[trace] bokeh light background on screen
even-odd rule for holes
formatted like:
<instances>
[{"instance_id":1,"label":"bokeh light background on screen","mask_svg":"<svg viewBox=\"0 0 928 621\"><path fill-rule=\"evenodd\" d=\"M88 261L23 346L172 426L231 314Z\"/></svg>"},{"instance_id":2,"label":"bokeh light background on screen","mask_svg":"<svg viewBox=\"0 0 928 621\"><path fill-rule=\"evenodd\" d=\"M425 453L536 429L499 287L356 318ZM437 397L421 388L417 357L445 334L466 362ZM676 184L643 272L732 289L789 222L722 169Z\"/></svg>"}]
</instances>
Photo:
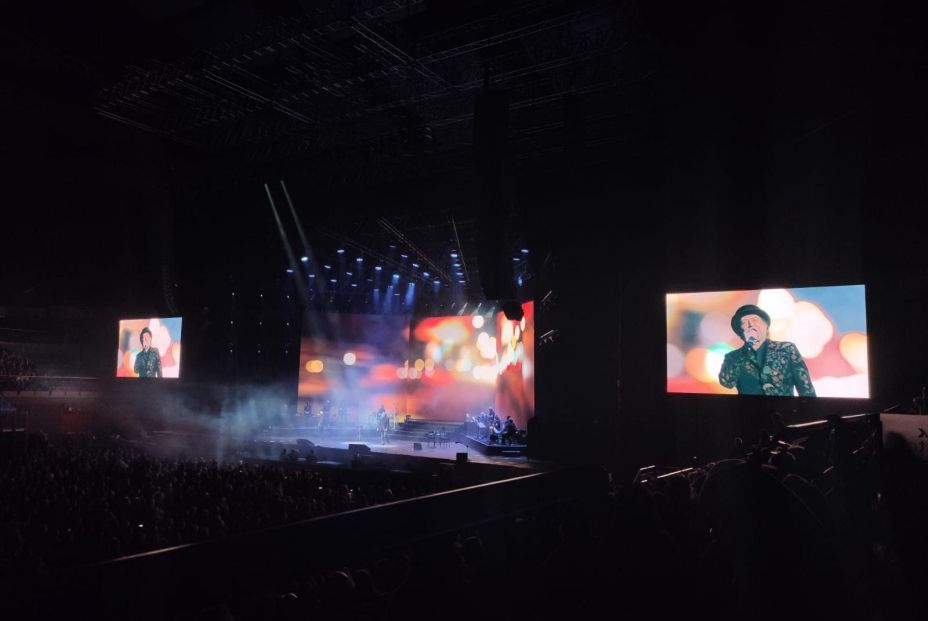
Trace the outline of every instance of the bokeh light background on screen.
<instances>
[{"instance_id":1,"label":"bokeh light background on screen","mask_svg":"<svg viewBox=\"0 0 928 621\"><path fill-rule=\"evenodd\" d=\"M521 321L511 322L501 313L413 318L406 316L329 316L323 323L305 325L301 349L298 399L301 412L307 403L316 416L325 400L331 401L333 412L344 403L350 422L373 424L369 415L382 403L389 412L437 420L463 421L466 412L474 416L491 406L502 416L511 416L521 429L534 414L534 347L533 304L529 302L522 305L525 316Z\"/></svg>"},{"instance_id":2,"label":"bokeh light background on screen","mask_svg":"<svg viewBox=\"0 0 928 621\"><path fill-rule=\"evenodd\" d=\"M745 345L731 328L730 321L736 310L744 304L756 304L770 315L769 339L777 341L789 341L796 345L807 364L817 397L868 398L869 392L865 291L863 285L666 294L667 329L667 392L683 393L737 394L736 390L723 388L717 379L725 354Z\"/></svg>"},{"instance_id":3,"label":"bokeh light background on screen","mask_svg":"<svg viewBox=\"0 0 928 621\"><path fill-rule=\"evenodd\" d=\"M158 349L161 358L162 374L163 378L180 378L182 321L181 317L164 318L128 319L119 321L119 330L116 377L138 377L134 370L135 359L141 350L140 335L143 328L148 327L152 334L152 346Z\"/></svg>"},{"instance_id":4,"label":"bokeh light background on screen","mask_svg":"<svg viewBox=\"0 0 928 621\"><path fill-rule=\"evenodd\" d=\"M518 321L507 319L504 313L497 314L498 356L499 363L496 397L496 412L511 415L519 428L524 428L527 424L527 420L534 415L535 407L534 374L534 306L532 302L522 303L523 318Z\"/></svg>"},{"instance_id":5,"label":"bokeh light background on screen","mask_svg":"<svg viewBox=\"0 0 928 621\"><path fill-rule=\"evenodd\" d=\"M496 339L493 331L492 316L476 315L472 316L448 316L423 318L414 325L410 347L410 359L406 368L397 371L407 378L410 397L410 409L425 418L442 419L449 411L455 414L454 418L462 418L465 412L476 413L493 405L495 391L496 367Z\"/></svg>"},{"instance_id":6,"label":"bokeh light background on screen","mask_svg":"<svg viewBox=\"0 0 928 621\"><path fill-rule=\"evenodd\" d=\"M308 403L314 415L319 415L326 401L330 402L333 415L344 409L351 424L376 424L376 420L369 420L371 415L382 403L389 413L406 411L406 395L403 381L397 374L397 362L407 358L409 323L407 316L341 315L332 314L320 317L314 324L305 326L301 346L298 394L300 413Z\"/></svg>"}]
</instances>

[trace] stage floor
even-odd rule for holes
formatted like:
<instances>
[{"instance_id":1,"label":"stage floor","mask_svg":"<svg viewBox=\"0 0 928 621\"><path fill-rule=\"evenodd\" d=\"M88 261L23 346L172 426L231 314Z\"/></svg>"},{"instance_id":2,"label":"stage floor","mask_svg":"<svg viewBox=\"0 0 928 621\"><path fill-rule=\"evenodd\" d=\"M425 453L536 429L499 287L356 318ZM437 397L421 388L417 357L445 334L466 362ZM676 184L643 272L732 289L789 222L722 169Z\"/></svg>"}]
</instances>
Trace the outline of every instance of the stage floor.
<instances>
[{"instance_id":1,"label":"stage floor","mask_svg":"<svg viewBox=\"0 0 928 621\"><path fill-rule=\"evenodd\" d=\"M455 461L457 453L467 453L469 462L523 468L530 470L548 470L554 468L550 464L536 460L531 460L524 456L518 457L486 456L462 443L453 442L449 445L436 446L423 442L421 450L415 450L411 442L389 442L385 444L366 442L360 442L370 448L372 454L378 454L401 455L413 457ZM358 444L358 440L346 441L335 439L308 437L316 446L335 449L348 450L350 444ZM265 442L279 443L288 447L295 446L295 439L291 436L276 436L262 435L259 439Z\"/></svg>"}]
</instances>

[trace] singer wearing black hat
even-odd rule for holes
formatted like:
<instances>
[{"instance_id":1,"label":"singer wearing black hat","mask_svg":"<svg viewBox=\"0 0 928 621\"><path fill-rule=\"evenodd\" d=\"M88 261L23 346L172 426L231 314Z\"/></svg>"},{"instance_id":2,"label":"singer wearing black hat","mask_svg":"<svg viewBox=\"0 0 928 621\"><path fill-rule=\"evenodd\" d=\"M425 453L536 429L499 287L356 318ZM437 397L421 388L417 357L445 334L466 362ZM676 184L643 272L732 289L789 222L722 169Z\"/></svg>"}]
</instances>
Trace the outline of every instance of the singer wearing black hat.
<instances>
[{"instance_id":1,"label":"singer wearing black hat","mask_svg":"<svg viewBox=\"0 0 928 621\"><path fill-rule=\"evenodd\" d=\"M797 347L792 342L768 340L768 331L770 324L770 315L756 305L749 304L740 307L731 318L731 327L744 342L744 346L726 354L719 375L719 381L725 388L736 388L739 394L786 396L798 396L815 397L815 392L807 367Z\"/></svg>"},{"instance_id":2,"label":"singer wearing black hat","mask_svg":"<svg viewBox=\"0 0 928 621\"><path fill-rule=\"evenodd\" d=\"M137 354L134 366L134 370L138 377L162 377L162 370L160 354L157 348L152 346L152 332L147 326L142 329L139 339L143 350Z\"/></svg>"}]
</instances>

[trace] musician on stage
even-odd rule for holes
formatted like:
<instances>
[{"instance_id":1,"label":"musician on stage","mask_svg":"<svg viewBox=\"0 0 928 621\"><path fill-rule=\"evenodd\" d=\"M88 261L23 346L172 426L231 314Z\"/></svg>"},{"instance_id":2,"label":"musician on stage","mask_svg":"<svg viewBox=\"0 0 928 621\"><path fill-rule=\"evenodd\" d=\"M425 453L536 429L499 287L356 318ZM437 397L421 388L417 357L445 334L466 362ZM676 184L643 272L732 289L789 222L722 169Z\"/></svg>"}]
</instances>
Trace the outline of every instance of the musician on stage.
<instances>
[{"instance_id":1,"label":"musician on stage","mask_svg":"<svg viewBox=\"0 0 928 621\"><path fill-rule=\"evenodd\" d=\"M486 411L481 411L476 418L477 426L476 437L479 439L483 439L488 437L488 417Z\"/></svg>"},{"instance_id":2,"label":"musician on stage","mask_svg":"<svg viewBox=\"0 0 928 621\"><path fill-rule=\"evenodd\" d=\"M494 412L491 417L488 417L488 439L490 443L494 443L501 442L501 422L499 418Z\"/></svg>"},{"instance_id":3,"label":"musician on stage","mask_svg":"<svg viewBox=\"0 0 928 621\"><path fill-rule=\"evenodd\" d=\"M518 431L514 422L511 416L508 415L502 433L502 443L509 445L512 444Z\"/></svg>"},{"instance_id":4,"label":"musician on stage","mask_svg":"<svg viewBox=\"0 0 928 621\"><path fill-rule=\"evenodd\" d=\"M332 425L332 405L330 400L326 400L323 405L321 412L322 416L320 421L319 426L320 431L323 431Z\"/></svg>"},{"instance_id":5,"label":"musician on stage","mask_svg":"<svg viewBox=\"0 0 928 621\"><path fill-rule=\"evenodd\" d=\"M389 430L390 416L386 411L385 407L382 404L376 414L377 418L378 429L381 435L381 444L387 444L387 439Z\"/></svg>"}]
</instances>

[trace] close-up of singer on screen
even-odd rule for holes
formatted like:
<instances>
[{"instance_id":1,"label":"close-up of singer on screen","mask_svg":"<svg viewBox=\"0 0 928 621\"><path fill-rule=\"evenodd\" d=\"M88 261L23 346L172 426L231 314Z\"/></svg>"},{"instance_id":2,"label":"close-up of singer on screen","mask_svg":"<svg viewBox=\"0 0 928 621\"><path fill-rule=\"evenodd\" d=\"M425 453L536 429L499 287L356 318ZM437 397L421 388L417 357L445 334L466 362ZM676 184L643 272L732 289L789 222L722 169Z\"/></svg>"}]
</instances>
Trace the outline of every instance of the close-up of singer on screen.
<instances>
[{"instance_id":1,"label":"close-up of singer on screen","mask_svg":"<svg viewBox=\"0 0 928 621\"><path fill-rule=\"evenodd\" d=\"M748 304L740 307L731 318L731 327L744 342L744 346L726 354L719 375L719 381L725 388L736 388L739 394L793 396L795 390L799 396L815 397L815 391L806 363L795 344L787 341L775 341L767 339L771 319L769 314L756 305Z\"/></svg>"}]
</instances>

